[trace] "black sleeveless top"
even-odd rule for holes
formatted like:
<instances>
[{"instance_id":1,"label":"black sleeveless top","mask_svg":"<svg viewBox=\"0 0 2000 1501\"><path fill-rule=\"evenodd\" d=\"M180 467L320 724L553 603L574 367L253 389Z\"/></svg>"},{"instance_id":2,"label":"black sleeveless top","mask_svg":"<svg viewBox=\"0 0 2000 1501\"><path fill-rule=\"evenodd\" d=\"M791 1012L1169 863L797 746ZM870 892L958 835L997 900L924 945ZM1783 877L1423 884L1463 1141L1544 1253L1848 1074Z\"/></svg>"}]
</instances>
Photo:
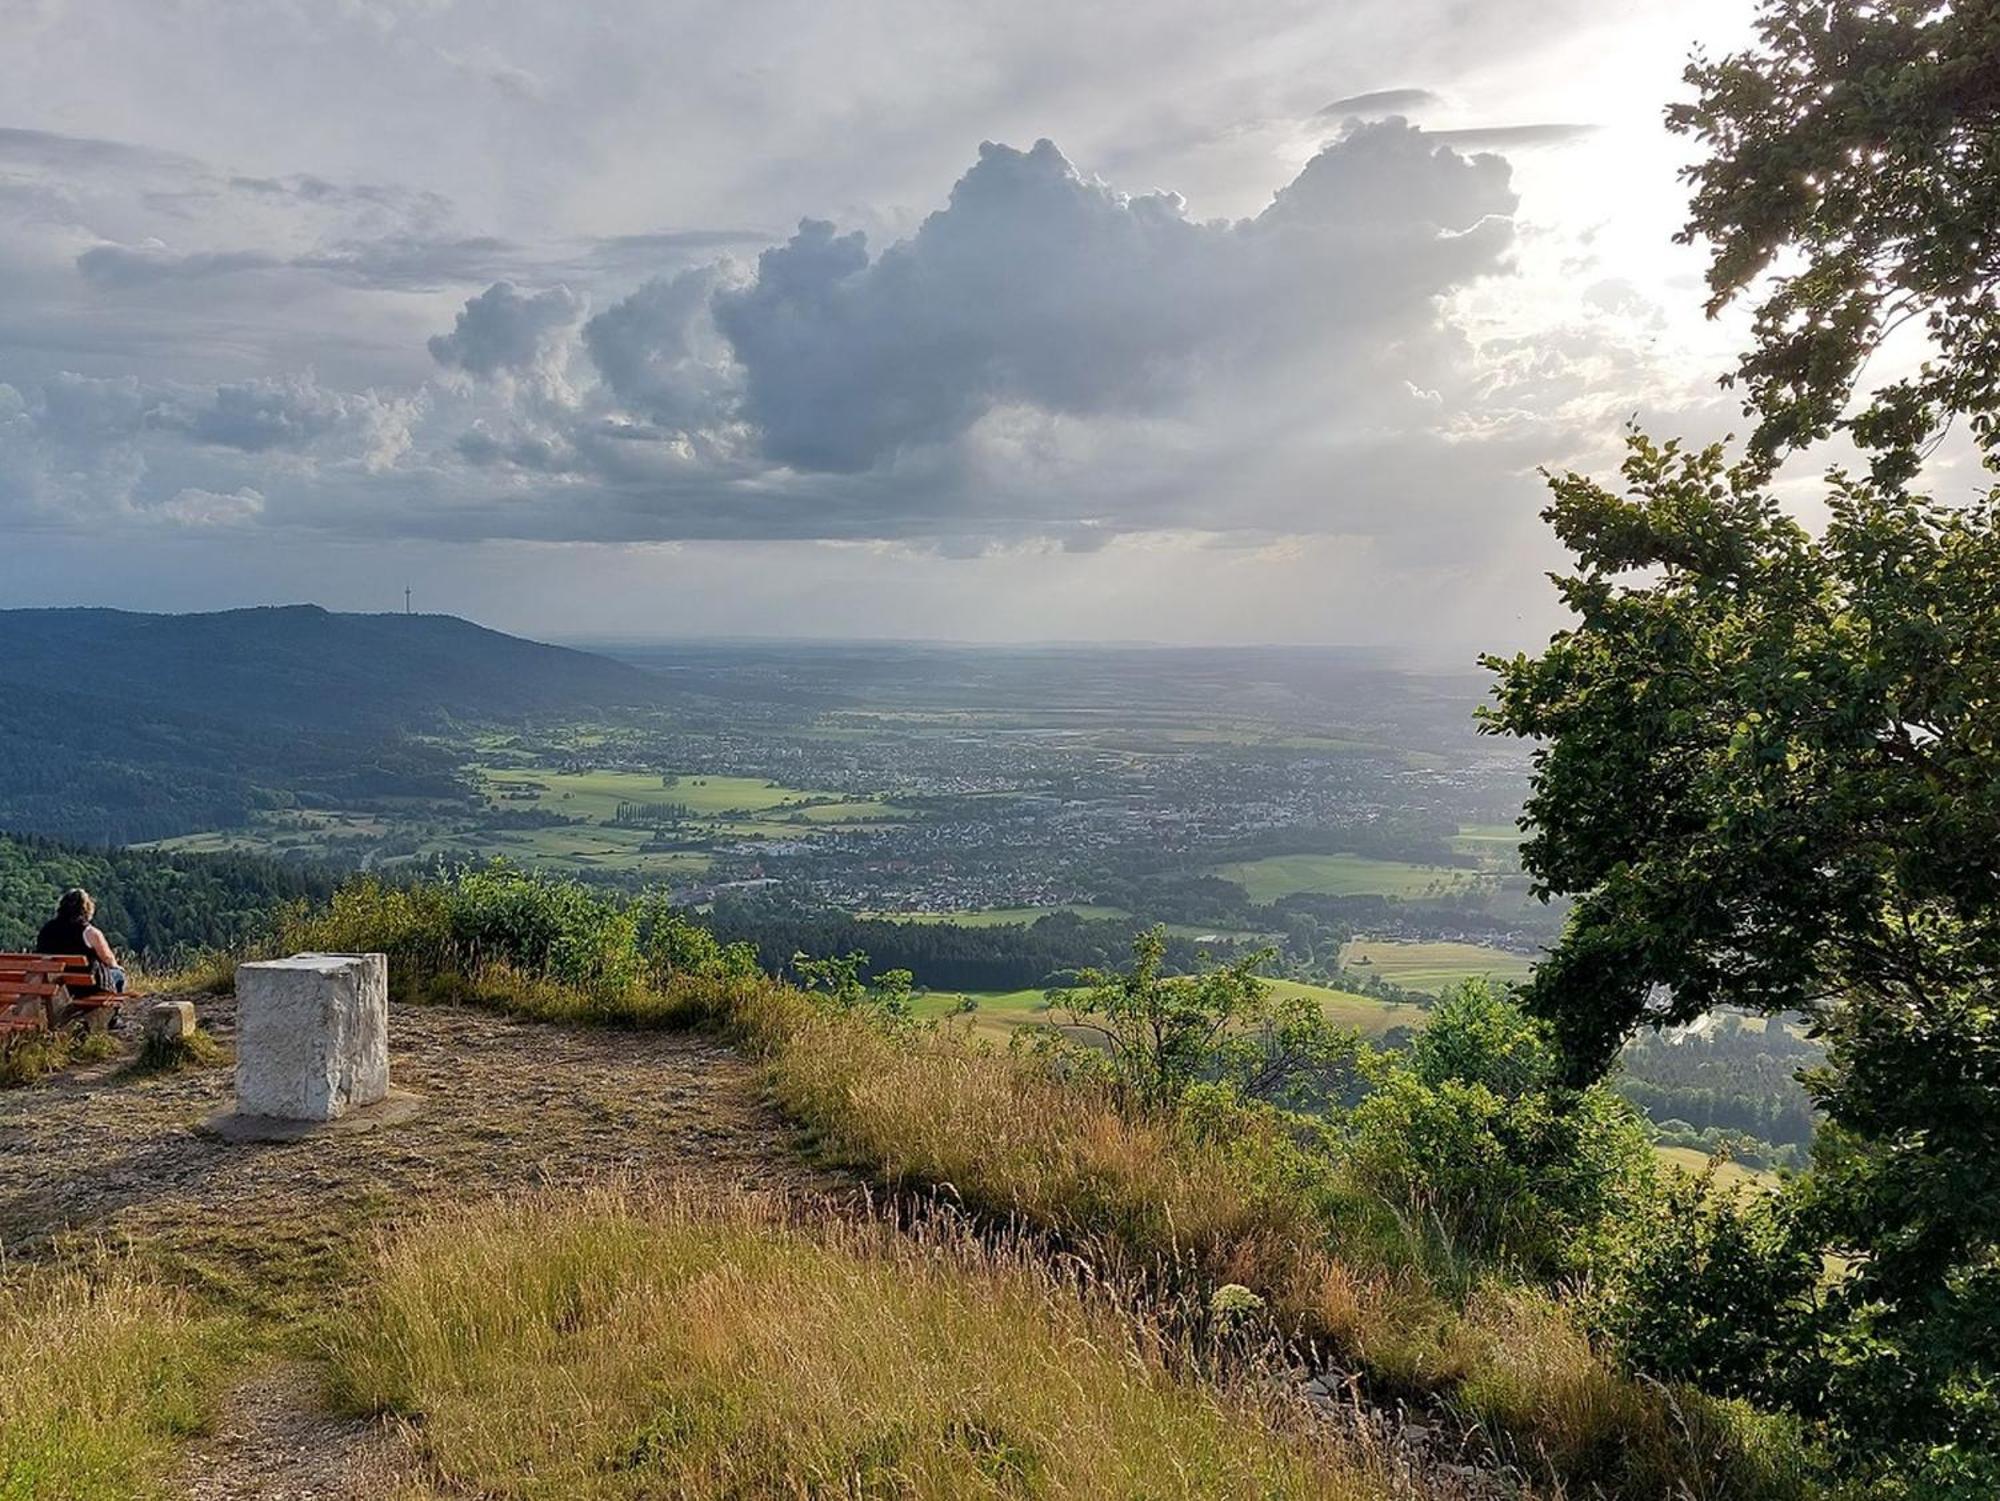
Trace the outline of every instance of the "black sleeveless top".
<instances>
[{"instance_id":1,"label":"black sleeveless top","mask_svg":"<svg viewBox=\"0 0 2000 1501\"><path fill-rule=\"evenodd\" d=\"M89 925L86 921L55 918L44 924L38 934L35 947L37 953L48 955L80 955L92 958L96 957L85 939L85 931Z\"/></svg>"}]
</instances>

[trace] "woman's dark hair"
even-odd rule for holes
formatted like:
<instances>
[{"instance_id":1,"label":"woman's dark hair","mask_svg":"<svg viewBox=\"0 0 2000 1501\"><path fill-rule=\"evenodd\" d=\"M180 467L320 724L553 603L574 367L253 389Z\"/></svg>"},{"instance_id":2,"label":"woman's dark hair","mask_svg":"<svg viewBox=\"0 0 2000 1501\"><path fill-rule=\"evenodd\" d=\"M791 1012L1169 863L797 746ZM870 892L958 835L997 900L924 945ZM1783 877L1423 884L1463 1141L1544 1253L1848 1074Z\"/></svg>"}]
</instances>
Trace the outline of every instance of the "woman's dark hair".
<instances>
[{"instance_id":1,"label":"woman's dark hair","mask_svg":"<svg viewBox=\"0 0 2000 1501\"><path fill-rule=\"evenodd\" d=\"M74 888L65 892L58 901L57 914L58 920L88 922L94 917L96 904L91 895L83 888Z\"/></svg>"}]
</instances>

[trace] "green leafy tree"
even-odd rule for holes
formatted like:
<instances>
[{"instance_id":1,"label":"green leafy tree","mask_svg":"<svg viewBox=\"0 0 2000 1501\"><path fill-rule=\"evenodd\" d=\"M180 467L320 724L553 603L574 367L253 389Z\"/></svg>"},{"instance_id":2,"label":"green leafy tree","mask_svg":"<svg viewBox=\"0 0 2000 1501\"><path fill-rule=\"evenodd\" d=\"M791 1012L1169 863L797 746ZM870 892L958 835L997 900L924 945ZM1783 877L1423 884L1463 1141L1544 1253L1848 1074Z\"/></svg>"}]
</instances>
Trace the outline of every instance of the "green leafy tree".
<instances>
[{"instance_id":1,"label":"green leafy tree","mask_svg":"<svg viewBox=\"0 0 2000 1501\"><path fill-rule=\"evenodd\" d=\"M1062 1003L1070 1032L1090 1038L1111 1079L1140 1108L1172 1107L1198 1082L1221 1083L1248 1097L1289 1105L1306 1105L1323 1099L1326 1082L1355 1051L1352 1036L1330 1026L1317 1005L1305 996L1279 997L1257 973L1274 955L1264 949L1229 964L1182 976L1165 973L1166 932L1157 926L1135 937L1133 965L1125 972L1084 969L1075 988L1051 993L1050 1000ZM1085 1061L1073 1045L1067 1048L1072 1062ZM1062 1043L1061 1034L1050 1033L1045 1040Z\"/></svg>"},{"instance_id":2,"label":"green leafy tree","mask_svg":"<svg viewBox=\"0 0 2000 1501\"><path fill-rule=\"evenodd\" d=\"M1991 502L1949 508L1876 484L1836 480L1827 527L1816 538L1778 511L1754 463L1728 467L1719 449L1691 452L1633 437L1621 494L1575 474L1557 478L1548 517L1579 563L1559 586L1577 621L1536 658L1487 659L1499 678L1485 727L1537 740L1523 861L1541 890L1578 896L1565 937L1528 986L1527 1003L1554 1025L1575 1079L1601 1072L1634 1028L1692 1021L1718 1005L1809 1015L1828 1040L1829 1061L1807 1084L1842 1145L1800 1193L1824 1246L1853 1268L1827 1302L1826 1336L1843 1350L1817 1412L1835 1437L1857 1448L1899 1453L1912 1474L2000 1456L2000 1037L2000 531Z\"/></svg>"},{"instance_id":3,"label":"green leafy tree","mask_svg":"<svg viewBox=\"0 0 2000 1501\"><path fill-rule=\"evenodd\" d=\"M1990 457L2000 446L2000 300L2000 6L1984 0L1764 0L1757 47L1713 62L1698 57L1686 74L1699 97L1669 110L1669 127L1701 141L1709 154L1684 173L1695 189L1683 241L1710 243L1711 314L1756 288L1755 341L1736 372L1760 421L1751 448L1766 463L1841 426L1876 455L1878 480L1911 478L1925 444L1953 415L1963 415ZM1858 413L1844 416L1872 355L1906 323L1922 327L1933 354L1920 370L1872 392Z\"/></svg>"}]
</instances>

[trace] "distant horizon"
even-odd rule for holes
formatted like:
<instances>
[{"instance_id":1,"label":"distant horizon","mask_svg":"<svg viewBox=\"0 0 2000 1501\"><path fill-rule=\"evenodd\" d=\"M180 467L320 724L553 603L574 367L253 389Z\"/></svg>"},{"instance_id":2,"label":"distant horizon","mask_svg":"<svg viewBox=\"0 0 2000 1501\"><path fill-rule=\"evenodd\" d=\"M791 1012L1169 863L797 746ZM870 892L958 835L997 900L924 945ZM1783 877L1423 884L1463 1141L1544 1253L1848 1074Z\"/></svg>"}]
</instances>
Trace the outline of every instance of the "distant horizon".
<instances>
[{"instance_id":1,"label":"distant horizon","mask_svg":"<svg viewBox=\"0 0 2000 1501\"><path fill-rule=\"evenodd\" d=\"M180 618L302 609L355 617L448 619L528 641L609 655L621 649L668 648L679 646L823 649L904 647L991 652L1218 652L1320 654L1370 659L1389 665L1433 670L1453 664L1477 671L1476 654L1493 648L1468 646L1463 664L1454 664L1438 653L1453 649L1428 643L1392 642L1174 641L1138 639L985 639L909 636L824 636L727 634L595 635L538 634L511 629L453 611L416 609L411 611L343 609L308 599L188 610L145 610L97 602L66 605L0 605L0 615L92 611L147 617ZM1416 653L1421 661L1401 660Z\"/></svg>"}]
</instances>

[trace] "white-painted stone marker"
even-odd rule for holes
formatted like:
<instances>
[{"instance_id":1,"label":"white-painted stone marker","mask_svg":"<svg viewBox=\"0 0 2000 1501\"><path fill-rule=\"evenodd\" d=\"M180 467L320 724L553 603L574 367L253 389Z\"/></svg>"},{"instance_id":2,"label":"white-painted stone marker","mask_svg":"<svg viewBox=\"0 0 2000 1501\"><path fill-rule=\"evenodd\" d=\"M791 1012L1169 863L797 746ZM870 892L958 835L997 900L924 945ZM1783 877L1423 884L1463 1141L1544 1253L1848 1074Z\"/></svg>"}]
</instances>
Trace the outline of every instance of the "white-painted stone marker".
<instances>
[{"instance_id":1,"label":"white-painted stone marker","mask_svg":"<svg viewBox=\"0 0 2000 1501\"><path fill-rule=\"evenodd\" d=\"M372 954L299 954L285 959L242 964L237 970L236 1095L239 1115L329 1122L354 1109L381 1101L388 1092L386 955Z\"/></svg>"},{"instance_id":2,"label":"white-painted stone marker","mask_svg":"<svg viewBox=\"0 0 2000 1501\"><path fill-rule=\"evenodd\" d=\"M166 1000L153 1003L147 1011L144 1022L144 1032L147 1038L164 1043L181 1042L192 1036L196 1030L195 1008L191 1002L180 1000Z\"/></svg>"}]
</instances>

